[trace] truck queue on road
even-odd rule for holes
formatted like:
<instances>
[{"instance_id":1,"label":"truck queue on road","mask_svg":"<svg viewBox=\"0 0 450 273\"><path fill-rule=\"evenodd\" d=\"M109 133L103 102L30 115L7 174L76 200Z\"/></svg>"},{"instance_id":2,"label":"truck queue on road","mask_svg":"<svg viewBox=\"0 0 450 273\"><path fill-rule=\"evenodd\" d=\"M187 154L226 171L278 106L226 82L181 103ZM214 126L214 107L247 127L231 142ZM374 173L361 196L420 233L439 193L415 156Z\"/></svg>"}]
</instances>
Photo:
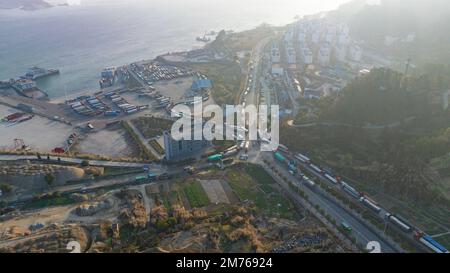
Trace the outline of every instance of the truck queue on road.
<instances>
[{"instance_id":1,"label":"truck queue on road","mask_svg":"<svg viewBox=\"0 0 450 273\"><path fill-rule=\"evenodd\" d=\"M450 253L447 249L433 239L418 228L410 224L400 216L392 214L381 208L379 204L364 193L359 191L344 181L338 176L333 175L331 172L324 169L318 165L313 163L309 157L298 152L293 157L285 145L280 145L281 149L279 149L273 153L276 160L281 163L285 164L291 174L296 175L292 170L292 167L297 165L295 159L304 164L311 171L316 175L331 183L336 186L338 186L346 193L350 196L355 199L388 222L394 225L398 229L407 234L412 233L415 239L430 250L437 253ZM307 187L314 189L317 184L305 175L299 172L299 176ZM291 157L296 158L293 160L288 160L287 157ZM284 152L286 156L283 155Z\"/></svg>"}]
</instances>

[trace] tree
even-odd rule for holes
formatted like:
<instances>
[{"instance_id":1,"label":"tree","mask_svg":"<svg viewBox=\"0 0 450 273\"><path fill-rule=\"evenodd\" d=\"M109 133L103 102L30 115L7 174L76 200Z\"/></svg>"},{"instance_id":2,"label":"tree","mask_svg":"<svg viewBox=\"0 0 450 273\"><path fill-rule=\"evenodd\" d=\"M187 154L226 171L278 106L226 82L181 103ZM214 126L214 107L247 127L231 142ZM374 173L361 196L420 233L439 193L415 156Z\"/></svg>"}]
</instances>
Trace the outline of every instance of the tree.
<instances>
[{"instance_id":1,"label":"tree","mask_svg":"<svg viewBox=\"0 0 450 273\"><path fill-rule=\"evenodd\" d=\"M80 165L83 167L86 167L90 165L88 160L83 160Z\"/></svg>"},{"instance_id":2,"label":"tree","mask_svg":"<svg viewBox=\"0 0 450 273\"><path fill-rule=\"evenodd\" d=\"M51 186L53 183L55 179L55 175L52 173L47 173L44 177L45 181L47 182L48 186Z\"/></svg>"},{"instance_id":3,"label":"tree","mask_svg":"<svg viewBox=\"0 0 450 273\"><path fill-rule=\"evenodd\" d=\"M12 186L8 184L2 183L4 184L0 184L0 190L4 193L8 193L12 191Z\"/></svg>"}]
</instances>

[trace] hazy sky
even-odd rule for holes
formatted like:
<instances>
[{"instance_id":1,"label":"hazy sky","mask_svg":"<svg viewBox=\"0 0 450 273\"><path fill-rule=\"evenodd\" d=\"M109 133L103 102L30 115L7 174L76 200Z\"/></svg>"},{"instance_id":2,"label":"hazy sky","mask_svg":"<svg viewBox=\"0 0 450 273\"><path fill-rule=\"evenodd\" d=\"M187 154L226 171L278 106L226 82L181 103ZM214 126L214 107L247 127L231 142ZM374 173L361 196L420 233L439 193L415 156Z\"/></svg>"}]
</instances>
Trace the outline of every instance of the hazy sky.
<instances>
[{"instance_id":1,"label":"hazy sky","mask_svg":"<svg viewBox=\"0 0 450 273\"><path fill-rule=\"evenodd\" d=\"M143 10L151 10L156 7L160 10L168 10L173 9L174 13L181 12L185 12L194 14L198 14L202 12L207 13L217 13L218 16L229 16L232 14L245 16L260 17L265 22L277 25L284 24L292 22L294 16L298 15L302 16L335 9L342 4L351 0L70 0L72 4L81 1L81 6L87 6L104 4L113 5L122 5L127 4L135 6L140 5Z\"/></svg>"},{"instance_id":2,"label":"hazy sky","mask_svg":"<svg viewBox=\"0 0 450 273\"><path fill-rule=\"evenodd\" d=\"M274 11L287 9L297 11L302 14L308 14L337 8L340 4L351 1L349 0L67 0L73 3L78 3L81 1L81 5L97 4L101 3L116 4L124 3L152 5L153 4L172 6L182 6L196 8L204 8L213 9L229 7L238 9L241 3L245 2L245 7L253 3L256 10L260 7L274 6Z\"/></svg>"}]
</instances>

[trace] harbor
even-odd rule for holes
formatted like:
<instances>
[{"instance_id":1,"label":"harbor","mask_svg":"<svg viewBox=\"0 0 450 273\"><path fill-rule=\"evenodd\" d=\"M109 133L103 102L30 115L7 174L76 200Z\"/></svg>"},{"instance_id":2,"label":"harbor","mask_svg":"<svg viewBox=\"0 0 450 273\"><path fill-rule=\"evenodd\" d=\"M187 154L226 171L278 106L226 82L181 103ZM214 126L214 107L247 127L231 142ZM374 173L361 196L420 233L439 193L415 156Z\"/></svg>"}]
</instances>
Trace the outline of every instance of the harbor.
<instances>
[{"instance_id":1,"label":"harbor","mask_svg":"<svg viewBox=\"0 0 450 273\"><path fill-rule=\"evenodd\" d=\"M12 79L0 81L0 89L4 89L11 88L15 90L19 95L33 99L44 100L48 100L48 94L37 86L36 81L38 79L50 76L59 74L59 69L47 69L35 66L29 68L25 74L16 79L10 78Z\"/></svg>"},{"instance_id":2,"label":"harbor","mask_svg":"<svg viewBox=\"0 0 450 273\"><path fill-rule=\"evenodd\" d=\"M37 79L59 74L56 69L31 69L22 77L1 82L0 99L0 108L3 120L0 125L0 132L2 139L0 150L11 151L21 151L19 145L15 145L15 132L21 132L20 139L27 151L54 153L90 153L94 151L104 156L123 156L128 157L136 154L129 141L130 136L127 130L131 130L142 137L142 133L133 124L139 119L152 117L171 120L173 107L181 103L191 107L203 100L204 106L215 102L210 95L213 84L208 77L183 64L170 64L157 58L152 60L144 60L121 66L109 66L97 72L98 87L77 91L64 89L64 96L52 98L43 90L38 87ZM143 137L142 141L155 158L160 158L164 150L164 145L161 134L149 139ZM25 132L37 132L32 134L25 134Z\"/></svg>"}]
</instances>

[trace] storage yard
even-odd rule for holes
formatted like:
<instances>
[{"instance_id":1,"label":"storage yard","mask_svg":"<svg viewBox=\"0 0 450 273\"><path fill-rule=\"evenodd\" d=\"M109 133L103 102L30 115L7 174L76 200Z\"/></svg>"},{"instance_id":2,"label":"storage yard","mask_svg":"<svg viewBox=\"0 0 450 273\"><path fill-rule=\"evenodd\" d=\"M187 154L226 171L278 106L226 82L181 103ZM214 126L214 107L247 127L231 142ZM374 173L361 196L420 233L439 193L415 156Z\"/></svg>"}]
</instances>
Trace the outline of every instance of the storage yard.
<instances>
[{"instance_id":1,"label":"storage yard","mask_svg":"<svg viewBox=\"0 0 450 273\"><path fill-rule=\"evenodd\" d=\"M128 131L121 128L112 129L111 124L117 124L122 121L129 122L137 118L149 116L168 118L172 115L171 111L174 106L181 103L191 107L195 104L201 102L205 106L214 102L210 95L213 85L207 76L184 67L164 63L157 60L133 63L119 68L113 67L105 68L101 73L100 88L96 90L88 90L48 101L40 101L25 97L10 89L2 89L1 95L3 104L7 105L0 115L4 120L1 125L0 149L7 151L27 151L45 153L51 152L61 154L69 152L73 154L91 154L115 158L144 158L135 150L144 149L145 160L161 159L164 155L164 146L161 132L151 137L141 135L142 128L138 129L131 126Z\"/></svg>"},{"instance_id":2,"label":"storage yard","mask_svg":"<svg viewBox=\"0 0 450 273\"><path fill-rule=\"evenodd\" d=\"M18 123L3 121L0 124L0 150L11 150L16 149L14 139L21 139L30 149L43 152L47 152L57 147L65 146L67 139L73 132L73 127L60 122L50 120L37 115L34 115L31 119L21 121L23 122ZM16 109L5 106L0 105L0 117L3 118L16 113L21 113ZM23 118L31 115L24 114Z\"/></svg>"},{"instance_id":3,"label":"storage yard","mask_svg":"<svg viewBox=\"0 0 450 273\"><path fill-rule=\"evenodd\" d=\"M78 144L74 147L73 152L78 152L82 154L96 154L113 158L126 157L135 157L136 153L133 151L133 147L130 146L127 140L126 132L120 128L114 129L110 129L108 128L103 130L94 132L86 135L79 139Z\"/></svg>"}]
</instances>

